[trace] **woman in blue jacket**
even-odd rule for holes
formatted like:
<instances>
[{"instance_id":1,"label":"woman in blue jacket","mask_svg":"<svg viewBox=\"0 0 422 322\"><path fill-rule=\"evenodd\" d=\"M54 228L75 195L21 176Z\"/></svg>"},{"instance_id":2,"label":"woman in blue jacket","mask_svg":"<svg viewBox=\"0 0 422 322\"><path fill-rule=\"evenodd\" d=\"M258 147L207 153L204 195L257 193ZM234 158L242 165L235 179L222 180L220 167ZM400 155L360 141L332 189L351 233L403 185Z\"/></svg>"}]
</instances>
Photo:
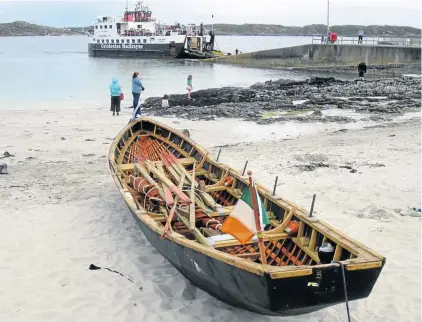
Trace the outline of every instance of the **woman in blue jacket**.
<instances>
[{"instance_id":1,"label":"woman in blue jacket","mask_svg":"<svg viewBox=\"0 0 422 322\"><path fill-rule=\"evenodd\" d=\"M144 88L141 81L138 77L139 73L138 72L134 72L132 78L132 85L133 103L133 108L136 109L138 105L139 100L141 93L144 89Z\"/></svg>"},{"instance_id":2,"label":"woman in blue jacket","mask_svg":"<svg viewBox=\"0 0 422 322\"><path fill-rule=\"evenodd\" d=\"M113 78L112 82L109 87L110 88L111 102L111 110L113 113L113 117L117 111L117 115L119 115L120 109L120 96L122 92L121 90L121 86L119 84L117 79L115 78Z\"/></svg>"}]
</instances>

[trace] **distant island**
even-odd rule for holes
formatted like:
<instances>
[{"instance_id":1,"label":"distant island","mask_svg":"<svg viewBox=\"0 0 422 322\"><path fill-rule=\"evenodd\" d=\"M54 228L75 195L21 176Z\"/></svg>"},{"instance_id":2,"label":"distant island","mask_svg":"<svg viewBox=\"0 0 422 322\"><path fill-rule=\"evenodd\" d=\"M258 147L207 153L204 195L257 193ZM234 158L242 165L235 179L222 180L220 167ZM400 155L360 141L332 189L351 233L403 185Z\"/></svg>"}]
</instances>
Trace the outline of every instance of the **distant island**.
<instances>
[{"instance_id":1,"label":"distant island","mask_svg":"<svg viewBox=\"0 0 422 322\"><path fill-rule=\"evenodd\" d=\"M301 27L264 24L244 24L240 25L230 24L214 24L214 30L216 35L233 35L266 36L274 35L285 36L308 36L325 34L327 29L327 25L319 24L308 25ZM23 21L17 21L10 23L6 23L0 24L0 37L15 36L62 36L85 35L93 26L83 27L79 27L57 28L28 23ZM342 36L356 36L359 30L363 30L366 36L421 36L421 29L405 26L392 26L386 25L382 26L374 25L367 26L353 25L340 25L338 26L332 26L330 30L337 33ZM205 29L211 29L211 25L205 25Z\"/></svg>"},{"instance_id":2,"label":"distant island","mask_svg":"<svg viewBox=\"0 0 422 322\"><path fill-rule=\"evenodd\" d=\"M77 27L61 28L57 28L33 24L23 21L16 21L11 23L0 23L0 37L17 36L64 36L81 35L85 35L91 27Z\"/></svg>"},{"instance_id":3,"label":"distant island","mask_svg":"<svg viewBox=\"0 0 422 322\"><path fill-rule=\"evenodd\" d=\"M257 35L264 36L268 35L299 36L308 36L326 34L327 30L327 25L319 24L306 25L302 27L264 24L244 24L240 25L230 24L214 24L214 30L216 35ZM342 36L356 36L359 30L364 30L365 35L372 36L421 36L421 29L405 26L392 26L386 25L382 26L376 25L365 26L359 25L339 25L337 26L331 26L330 30ZM211 29L211 25L206 25L206 29Z\"/></svg>"}]
</instances>

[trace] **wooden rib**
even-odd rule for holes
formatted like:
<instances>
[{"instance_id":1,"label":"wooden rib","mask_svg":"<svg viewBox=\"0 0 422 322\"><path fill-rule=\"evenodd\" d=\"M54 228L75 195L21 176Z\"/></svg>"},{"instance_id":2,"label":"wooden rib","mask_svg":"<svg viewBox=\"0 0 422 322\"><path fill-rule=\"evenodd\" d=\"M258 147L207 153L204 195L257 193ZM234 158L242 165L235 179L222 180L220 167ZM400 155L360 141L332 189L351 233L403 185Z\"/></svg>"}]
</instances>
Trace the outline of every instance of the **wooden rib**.
<instances>
[{"instance_id":1,"label":"wooden rib","mask_svg":"<svg viewBox=\"0 0 422 322\"><path fill-rule=\"evenodd\" d=\"M339 261L341 257L342 251L343 250L341 246L337 245L334 253L333 260L334 261Z\"/></svg>"},{"instance_id":2,"label":"wooden rib","mask_svg":"<svg viewBox=\"0 0 422 322\"><path fill-rule=\"evenodd\" d=\"M269 233L271 234L275 233L279 233L284 232L285 229L293 216L294 212L295 212L295 208L291 208L288 214L284 219L282 223L277 227L267 232L263 232L263 234L264 236Z\"/></svg>"},{"instance_id":3,"label":"wooden rib","mask_svg":"<svg viewBox=\"0 0 422 322\"><path fill-rule=\"evenodd\" d=\"M317 231L316 229L312 227L313 229L312 228L311 238L309 244L309 249L312 251L314 251L316 245Z\"/></svg>"}]
</instances>

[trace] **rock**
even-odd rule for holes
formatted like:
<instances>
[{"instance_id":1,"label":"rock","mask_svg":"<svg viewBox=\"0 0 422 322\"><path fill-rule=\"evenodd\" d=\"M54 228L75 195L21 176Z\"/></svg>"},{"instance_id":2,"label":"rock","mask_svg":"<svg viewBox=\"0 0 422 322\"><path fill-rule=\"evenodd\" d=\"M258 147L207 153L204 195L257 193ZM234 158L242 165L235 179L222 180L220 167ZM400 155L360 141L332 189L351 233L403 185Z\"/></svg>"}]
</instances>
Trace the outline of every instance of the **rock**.
<instances>
[{"instance_id":1,"label":"rock","mask_svg":"<svg viewBox=\"0 0 422 322\"><path fill-rule=\"evenodd\" d=\"M7 168L7 164L5 163L0 163L0 174L8 174Z\"/></svg>"},{"instance_id":2,"label":"rock","mask_svg":"<svg viewBox=\"0 0 422 322\"><path fill-rule=\"evenodd\" d=\"M422 212L418 212L412 209L406 209L408 210L404 210L400 212L401 217L402 216L409 217L420 217L418 218L422 217Z\"/></svg>"},{"instance_id":3,"label":"rock","mask_svg":"<svg viewBox=\"0 0 422 322\"><path fill-rule=\"evenodd\" d=\"M181 95L175 94L169 96L169 102L172 108L162 108L161 103L162 97L151 97L145 100L142 108L148 113L159 116L175 115L189 119L199 119L215 117L238 118L256 121L260 124L268 124L283 121L316 122L339 122L343 123L356 122L355 118L340 116L324 116L320 110L330 108L353 109L357 112L368 112L372 114L362 121L390 121L391 117L386 115L402 115L405 108L420 108L421 88L420 80L412 78L401 78L358 81L343 81L330 77L315 77L302 81L294 81L283 79L254 84L248 88L240 88L232 87L214 88L196 91L191 94L193 100L188 100L186 94ZM277 116L276 112L293 111L301 110L310 110L315 112L308 115L289 114ZM301 104L293 104L292 101L306 101ZM271 114L275 114L275 116L266 117Z\"/></svg>"}]
</instances>

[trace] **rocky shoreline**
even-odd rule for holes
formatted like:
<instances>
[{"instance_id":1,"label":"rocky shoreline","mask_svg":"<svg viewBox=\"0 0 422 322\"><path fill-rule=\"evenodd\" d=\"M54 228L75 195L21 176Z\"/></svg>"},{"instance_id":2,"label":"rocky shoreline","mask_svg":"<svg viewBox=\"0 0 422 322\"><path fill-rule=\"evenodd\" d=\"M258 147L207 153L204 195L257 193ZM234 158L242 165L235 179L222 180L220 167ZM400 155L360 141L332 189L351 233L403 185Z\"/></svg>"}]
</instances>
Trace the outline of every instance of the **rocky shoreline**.
<instances>
[{"instance_id":1,"label":"rocky shoreline","mask_svg":"<svg viewBox=\"0 0 422 322\"><path fill-rule=\"evenodd\" d=\"M254 84L248 88L232 87L215 88L196 91L191 94L192 100L188 100L186 95L173 94L169 96L169 107L162 108L162 97L153 97L146 99L143 105L144 112L159 116L175 116L188 119L211 120L221 117L228 118L238 118L264 124L285 121L318 122L344 122L389 120L394 116L401 115L407 111L421 111L421 77L407 77L372 80L356 80L350 81L340 80L330 77L326 78L314 77L304 81L278 80ZM359 118L344 115L337 115L338 111L348 112L363 115Z\"/></svg>"}]
</instances>

